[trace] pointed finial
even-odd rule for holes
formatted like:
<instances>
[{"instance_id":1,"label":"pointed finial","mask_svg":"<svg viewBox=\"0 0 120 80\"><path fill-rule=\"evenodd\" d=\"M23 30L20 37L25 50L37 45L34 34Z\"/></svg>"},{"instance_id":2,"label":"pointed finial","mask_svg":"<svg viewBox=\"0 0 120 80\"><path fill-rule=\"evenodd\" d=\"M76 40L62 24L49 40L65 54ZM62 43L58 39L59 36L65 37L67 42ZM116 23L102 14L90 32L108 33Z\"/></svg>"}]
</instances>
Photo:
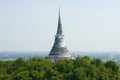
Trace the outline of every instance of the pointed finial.
<instances>
[{"instance_id":1,"label":"pointed finial","mask_svg":"<svg viewBox=\"0 0 120 80\"><path fill-rule=\"evenodd\" d=\"M60 17L60 4L59 6L59 19Z\"/></svg>"},{"instance_id":2,"label":"pointed finial","mask_svg":"<svg viewBox=\"0 0 120 80\"><path fill-rule=\"evenodd\" d=\"M61 18L60 11L60 5L59 8L59 14L58 25L57 34L63 34L61 22Z\"/></svg>"}]
</instances>

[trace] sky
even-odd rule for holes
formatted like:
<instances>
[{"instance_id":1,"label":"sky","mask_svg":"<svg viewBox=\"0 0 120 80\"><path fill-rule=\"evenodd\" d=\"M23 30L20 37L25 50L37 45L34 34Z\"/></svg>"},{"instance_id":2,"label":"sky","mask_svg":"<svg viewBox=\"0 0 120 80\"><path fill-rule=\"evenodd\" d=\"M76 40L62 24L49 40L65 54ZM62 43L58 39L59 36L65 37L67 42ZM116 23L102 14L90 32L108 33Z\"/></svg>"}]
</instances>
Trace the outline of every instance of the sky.
<instances>
[{"instance_id":1,"label":"sky","mask_svg":"<svg viewBox=\"0 0 120 80\"><path fill-rule=\"evenodd\" d=\"M52 47L54 42L54 38L57 30L58 14L58 8L60 5L61 11L62 25L65 37L65 38L69 51L99 51L120 52L120 4L120 0L0 0L0 51L50 51Z\"/></svg>"}]
</instances>

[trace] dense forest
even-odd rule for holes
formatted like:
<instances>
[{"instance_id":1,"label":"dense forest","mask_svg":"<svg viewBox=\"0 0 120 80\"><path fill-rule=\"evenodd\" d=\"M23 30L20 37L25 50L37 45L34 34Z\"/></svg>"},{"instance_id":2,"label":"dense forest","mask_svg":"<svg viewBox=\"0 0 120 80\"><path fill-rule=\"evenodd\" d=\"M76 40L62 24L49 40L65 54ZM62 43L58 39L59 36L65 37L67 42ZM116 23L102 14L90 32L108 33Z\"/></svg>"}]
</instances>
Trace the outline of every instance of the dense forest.
<instances>
[{"instance_id":1,"label":"dense forest","mask_svg":"<svg viewBox=\"0 0 120 80\"><path fill-rule=\"evenodd\" d=\"M55 63L53 63L50 61L38 56L31 58L26 60L22 58L18 58L17 60L4 61L0 61L0 80L120 80L120 74L119 67L114 61L110 61L104 62L99 59L90 59L90 58L86 56L84 57L80 57L80 56L75 59L69 60L60 60Z\"/></svg>"}]
</instances>

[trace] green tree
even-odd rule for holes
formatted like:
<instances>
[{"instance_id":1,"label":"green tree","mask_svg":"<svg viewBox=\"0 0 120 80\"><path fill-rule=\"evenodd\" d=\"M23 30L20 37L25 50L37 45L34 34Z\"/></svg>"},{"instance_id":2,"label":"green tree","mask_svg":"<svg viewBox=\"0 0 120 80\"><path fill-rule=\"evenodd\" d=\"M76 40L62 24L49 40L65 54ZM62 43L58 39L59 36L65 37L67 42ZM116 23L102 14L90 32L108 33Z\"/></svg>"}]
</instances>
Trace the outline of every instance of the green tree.
<instances>
[{"instance_id":1,"label":"green tree","mask_svg":"<svg viewBox=\"0 0 120 80\"><path fill-rule=\"evenodd\" d=\"M16 75L15 76L13 79L14 80L31 80L33 79L29 77L29 72L28 71L24 71L22 72L21 72Z\"/></svg>"},{"instance_id":2,"label":"green tree","mask_svg":"<svg viewBox=\"0 0 120 80\"><path fill-rule=\"evenodd\" d=\"M92 65L96 65L98 67L103 65L103 62L99 59L93 59L91 62Z\"/></svg>"},{"instance_id":3,"label":"green tree","mask_svg":"<svg viewBox=\"0 0 120 80\"><path fill-rule=\"evenodd\" d=\"M81 56L77 57L74 61L75 65L76 68L81 67L85 66L84 67L90 66L91 61L90 61L89 57L85 56L86 57L79 57Z\"/></svg>"},{"instance_id":4,"label":"green tree","mask_svg":"<svg viewBox=\"0 0 120 80\"><path fill-rule=\"evenodd\" d=\"M46 71L52 68L52 62L50 62L50 61L38 56L35 57L31 59L27 60L27 64L25 65L27 65L27 69L30 71L33 70L37 70L39 72Z\"/></svg>"},{"instance_id":5,"label":"green tree","mask_svg":"<svg viewBox=\"0 0 120 80\"><path fill-rule=\"evenodd\" d=\"M114 61L110 60L111 61L107 61L105 64L105 67L111 69L113 71L110 73L117 74L119 73L119 67Z\"/></svg>"},{"instance_id":6,"label":"green tree","mask_svg":"<svg viewBox=\"0 0 120 80\"><path fill-rule=\"evenodd\" d=\"M45 75L48 80L63 80L63 74L62 74L54 69L51 69L47 71Z\"/></svg>"},{"instance_id":7,"label":"green tree","mask_svg":"<svg viewBox=\"0 0 120 80\"><path fill-rule=\"evenodd\" d=\"M81 68L76 68L73 73L73 79L76 80L87 80L86 75L86 69L83 67L79 67Z\"/></svg>"},{"instance_id":8,"label":"green tree","mask_svg":"<svg viewBox=\"0 0 120 80\"><path fill-rule=\"evenodd\" d=\"M12 80L13 76L6 74L2 75L0 75L0 80Z\"/></svg>"},{"instance_id":9,"label":"green tree","mask_svg":"<svg viewBox=\"0 0 120 80\"><path fill-rule=\"evenodd\" d=\"M36 70L32 70L30 73L30 78L31 76L32 80L43 80L44 78L44 72L39 72Z\"/></svg>"}]
</instances>

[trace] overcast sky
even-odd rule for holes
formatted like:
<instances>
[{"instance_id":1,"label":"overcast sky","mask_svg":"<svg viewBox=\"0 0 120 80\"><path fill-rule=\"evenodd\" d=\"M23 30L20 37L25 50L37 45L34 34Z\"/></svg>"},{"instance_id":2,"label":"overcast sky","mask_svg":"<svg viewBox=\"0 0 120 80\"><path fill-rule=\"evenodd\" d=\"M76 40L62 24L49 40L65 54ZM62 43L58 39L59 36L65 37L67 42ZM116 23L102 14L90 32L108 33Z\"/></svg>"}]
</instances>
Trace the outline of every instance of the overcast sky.
<instances>
[{"instance_id":1,"label":"overcast sky","mask_svg":"<svg viewBox=\"0 0 120 80\"><path fill-rule=\"evenodd\" d=\"M50 51L53 45L54 41L54 37L56 33L57 29L58 15L58 7L60 4L61 8L61 14L63 30L65 35L65 39L69 50L72 51L119 51L120 53L120 0L0 0L0 51Z\"/></svg>"}]
</instances>

